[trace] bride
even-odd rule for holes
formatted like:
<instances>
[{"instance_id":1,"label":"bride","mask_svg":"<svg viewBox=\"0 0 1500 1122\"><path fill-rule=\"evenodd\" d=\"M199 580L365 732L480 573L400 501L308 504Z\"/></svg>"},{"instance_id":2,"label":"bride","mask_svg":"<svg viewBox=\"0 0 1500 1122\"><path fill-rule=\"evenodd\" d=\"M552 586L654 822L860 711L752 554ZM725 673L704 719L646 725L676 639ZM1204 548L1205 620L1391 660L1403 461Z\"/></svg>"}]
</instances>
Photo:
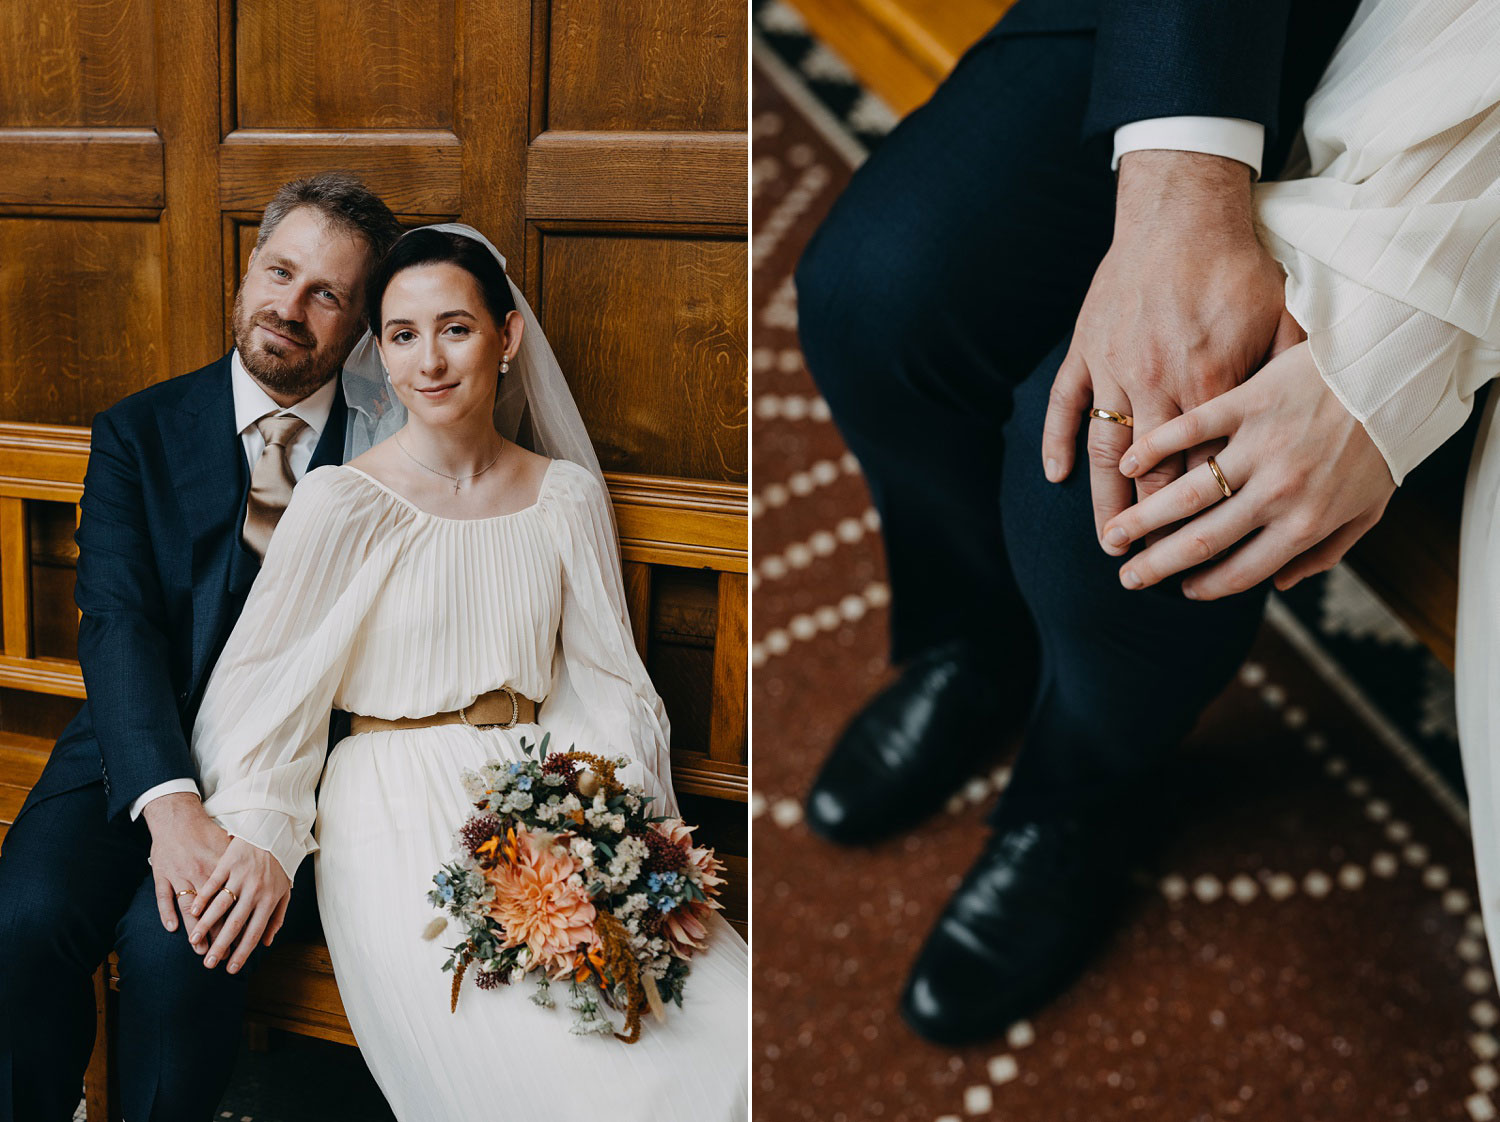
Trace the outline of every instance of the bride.
<instances>
[{"instance_id":1,"label":"bride","mask_svg":"<svg viewBox=\"0 0 1500 1122\"><path fill-rule=\"evenodd\" d=\"M529 987L468 993L451 1014L444 938L421 938L435 913L425 896L469 809L460 774L493 759L520 759L521 738L631 758L621 781L643 784L657 813L677 813L669 769L667 717L632 641L609 502L598 464L551 351L495 248L468 226L443 225L406 233L377 270L368 298L373 337L353 355L345 380L366 449L344 466L317 469L296 487L242 615L213 673L191 738L208 811L233 836L270 852L290 879L304 856L314 851L319 909L343 1003L362 1053L396 1116L405 1122L505 1115L553 1120L732 1120L747 1114L747 957L745 943L716 915L706 949L693 958L682 1007L645 1026L638 1044L568 1035L568 1014L527 1001ZM200 897L213 900L199 926L277 902L244 898L268 890L227 882L217 871ZM352 713L352 732L323 757L332 707ZM513 440L525 410L536 454Z\"/></svg>"}]
</instances>

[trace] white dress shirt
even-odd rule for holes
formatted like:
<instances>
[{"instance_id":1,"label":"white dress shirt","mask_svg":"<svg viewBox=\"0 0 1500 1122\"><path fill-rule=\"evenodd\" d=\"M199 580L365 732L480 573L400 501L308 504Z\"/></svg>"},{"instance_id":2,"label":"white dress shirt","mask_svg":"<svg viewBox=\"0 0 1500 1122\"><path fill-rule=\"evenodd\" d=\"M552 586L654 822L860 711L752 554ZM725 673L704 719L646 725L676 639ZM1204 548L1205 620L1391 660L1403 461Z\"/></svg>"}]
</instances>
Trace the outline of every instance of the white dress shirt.
<instances>
[{"instance_id":1,"label":"white dress shirt","mask_svg":"<svg viewBox=\"0 0 1500 1122\"><path fill-rule=\"evenodd\" d=\"M243 447L247 465L252 471L264 448L264 440L256 423L267 416L293 415L304 421L306 427L299 432L287 449L289 465L295 479L300 480L305 473L327 422L341 381L336 376L308 397L287 408L279 407L249 374L236 350L231 355L231 380L236 428ZM189 777L165 782L147 790L130 807L132 821L138 818L148 803L161 796L174 793L199 793L197 782Z\"/></svg>"},{"instance_id":2,"label":"white dress shirt","mask_svg":"<svg viewBox=\"0 0 1500 1122\"><path fill-rule=\"evenodd\" d=\"M1265 133L1264 125L1243 119L1199 116L1174 116L1130 122L1115 131L1112 170L1117 170L1121 157L1130 152L1144 150L1169 150L1198 152L1226 157L1247 164L1258 180L1262 168Z\"/></svg>"}]
</instances>

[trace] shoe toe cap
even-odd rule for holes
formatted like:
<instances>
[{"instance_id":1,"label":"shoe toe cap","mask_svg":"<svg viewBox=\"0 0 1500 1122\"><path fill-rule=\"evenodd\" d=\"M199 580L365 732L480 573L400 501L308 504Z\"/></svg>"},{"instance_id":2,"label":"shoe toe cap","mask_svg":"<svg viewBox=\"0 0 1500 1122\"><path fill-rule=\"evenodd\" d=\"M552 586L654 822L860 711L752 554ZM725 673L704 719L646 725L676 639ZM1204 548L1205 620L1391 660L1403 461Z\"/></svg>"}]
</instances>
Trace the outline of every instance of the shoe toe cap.
<instances>
[{"instance_id":1,"label":"shoe toe cap","mask_svg":"<svg viewBox=\"0 0 1500 1122\"><path fill-rule=\"evenodd\" d=\"M1008 987L1004 978L995 973L994 964L981 959L966 948L939 938L929 944L912 968L901 999L901 1012L908 1025L921 1036L935 1043L954 1045L971 1043L991 1037L1007 1026L1003 1021Z\"/></svg>"},{"instance_id":2,"label":"shoe toe cap","mask_svg":"<svg viewBox=\"0 0 1500 1122\"><path fill-rule=\"evenodd\" d=\"M832 841L849 842L861 840L866 832L866 825L859 811L860 803L850 792L833 785L819 783L809 793L803 810L809 827L819 835Z\"/></svg>"}]
</instances>

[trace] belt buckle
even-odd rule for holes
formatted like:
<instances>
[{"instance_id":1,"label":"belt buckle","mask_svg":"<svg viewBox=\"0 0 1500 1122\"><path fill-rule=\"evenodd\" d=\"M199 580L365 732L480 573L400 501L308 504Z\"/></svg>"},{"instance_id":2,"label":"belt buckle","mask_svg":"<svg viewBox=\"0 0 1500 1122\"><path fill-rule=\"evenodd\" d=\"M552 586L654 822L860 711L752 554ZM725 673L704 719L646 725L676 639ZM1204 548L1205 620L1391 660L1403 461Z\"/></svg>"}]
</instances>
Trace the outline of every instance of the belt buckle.
<instances>
[{"instance_id":1,"label":"belt buckle","mask_svg":"<svg viewBox=\"0 0 1500 1122\"><path fill-rule=\"evenodd\" d=\"M467 706L457 711L461 721L465 726L478 730L502 729L507 730L513 727L518 723L519 713L519 703L517 695L513 688L507 685L503 685L499 688L509 697L512 707L512 712L508 721L497 723L484 723L476 725L469 721L466 714Z\"/></svg>"}]
</instances>

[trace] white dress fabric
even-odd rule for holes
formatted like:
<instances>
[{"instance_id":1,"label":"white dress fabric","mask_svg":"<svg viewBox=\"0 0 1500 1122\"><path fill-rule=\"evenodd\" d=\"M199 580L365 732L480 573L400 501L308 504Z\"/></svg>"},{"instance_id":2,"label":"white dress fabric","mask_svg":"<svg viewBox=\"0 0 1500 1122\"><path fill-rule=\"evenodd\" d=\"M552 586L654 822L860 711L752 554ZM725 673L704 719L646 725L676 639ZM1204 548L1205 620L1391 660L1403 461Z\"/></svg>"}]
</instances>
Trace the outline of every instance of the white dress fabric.
<instances>
[{"instance_id":1,"label":"white dress fabric","mask_svg":"<svg viewBox=\"0 0 1500 1122\"><path fill-rule=\"evenodd\" d=\"M341 995L361 1052L399 1120L444 1122L493 1117L630 1122L717 1122L747 1117L747 955L744 941L716 915L707 949L694 957L682 1008L671 1007L665 1024L647 1018L639 1043L571 1034L565 987L553 987L560 1007L542 1010L529 1000L533 983L483 992L466 982L456 1015L449 1011L449 976L441 972L453 929L428 942L420 936L437 913L425 899L433 875L454 853L454 832L471 810L459 776L491 759L521 759L519 741L552 733L552 746L630 757L621 779L644 786L662 812L673 812L665 714L632 641L607 498L593 475L570 461L553 460L533 506L505 516L462 521L428 514L354 467L324 467L308 474L293 492L240 619L213 673L192 737L207 810L229 832L273 853L291 877L305 854L315 851L319 909ZM542 703L538 724L481 732L458 725L349 736L325 756L331 707L384 719L456 710L504 683Z\"/></svg>"},{"instance_id":2,"label":"white dress fabric","mask_svg":"<svg viewBox=\"0 0 1500 1122\"><path fill-rule=\"evenodd\" d=\"M1257 216L1268 247L1288 270L1287 307L1308 332L1312 354L1323 378L1375 441L1397 481L1460 428L1471 412L1476 391L1500 371L1500 3L1496 0L1364 0L1306 108L1303 177L1257 186ZM1456 656L1458 721L1483 914L1493 960L1500 964L1500 417L1500 392L1491 392L1471 463L1462 518Z\"/></svg>"}]
</instances>

